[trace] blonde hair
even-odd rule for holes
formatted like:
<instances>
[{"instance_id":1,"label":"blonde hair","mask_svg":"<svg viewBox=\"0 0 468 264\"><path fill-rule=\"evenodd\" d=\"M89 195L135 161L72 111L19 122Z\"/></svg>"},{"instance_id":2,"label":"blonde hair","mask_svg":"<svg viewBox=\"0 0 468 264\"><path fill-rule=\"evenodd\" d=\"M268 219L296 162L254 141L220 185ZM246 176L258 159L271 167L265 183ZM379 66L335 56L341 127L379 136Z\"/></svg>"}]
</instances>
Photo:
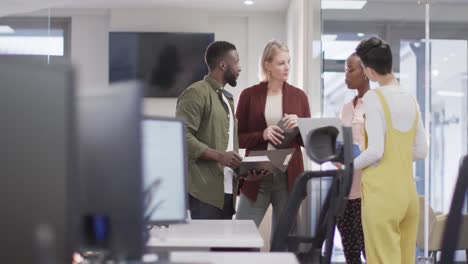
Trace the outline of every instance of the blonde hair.
<instances>
[{"instance_id":1,"label":"blonde hair","mask_svg":"<svg viewBox=\"0 0 468 264\"><path fill-rule=\"evenodd\" d=\"M273 59L276 54L280 51L284 51L289 52L289 48L284 44L274 39L272 39L265 45L262 56L261 57L259 63L259 75L260 81L265 82L263 81L268 81L269 72L267 71L266 64L268 62L272 62Z\"/></svg>"}]
</instances>

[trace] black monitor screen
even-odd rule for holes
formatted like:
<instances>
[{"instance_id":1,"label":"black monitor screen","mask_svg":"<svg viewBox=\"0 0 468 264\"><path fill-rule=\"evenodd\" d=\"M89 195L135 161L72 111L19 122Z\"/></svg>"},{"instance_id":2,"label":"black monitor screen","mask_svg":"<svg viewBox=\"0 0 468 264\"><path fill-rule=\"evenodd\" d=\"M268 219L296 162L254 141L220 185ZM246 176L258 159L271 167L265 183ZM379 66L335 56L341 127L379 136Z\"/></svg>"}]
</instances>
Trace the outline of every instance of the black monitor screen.
<instances>
[{"instance_id":1,"label":"black monitor screen","mask_svg":"<svg viewBox=\"0 0 468 264\"><path fill-rule=\"evenodd\" d=\"M79 165L80 185L75 187L80 190L81 203L80 208L80 223L82 227L79 239L81 250L105 249L112 257L119 259L128 259L139 258L143 250L143 231L142 182L141 137L141 84L132 82L126 82L113 85L108 88L83 90L79 94L77 99L78 133Z\"/></svg>"},{"instance_id":2,"label":"black monitor screen","mask_svg":"<svg viewBox=\"0 0 468 264\"><path fill-rule=\"evenodd\" d=\"M144 97L176 97L192 83L202 79L207 73L207 68L204 60L204 56L206 48L214 39L214 33L150 33L128 32L111 32L109 39L109 79L111 83L119 81L132 80L136 79L142 81L145 85Z\"/></svg>"}]
</instances>

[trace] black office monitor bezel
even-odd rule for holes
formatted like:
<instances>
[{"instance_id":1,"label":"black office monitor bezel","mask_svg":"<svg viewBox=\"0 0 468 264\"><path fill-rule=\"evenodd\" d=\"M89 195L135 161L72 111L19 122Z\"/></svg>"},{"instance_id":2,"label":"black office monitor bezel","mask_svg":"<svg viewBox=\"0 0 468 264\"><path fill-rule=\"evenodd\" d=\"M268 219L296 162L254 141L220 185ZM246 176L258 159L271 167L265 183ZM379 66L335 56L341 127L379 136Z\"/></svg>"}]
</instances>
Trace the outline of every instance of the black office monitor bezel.
<instances>
[{"instance_id":1,"label":"black office monitor bezel","mask_svg":"<svg viewBox=\"0 0 468 264\"><path fill-rule=\"evenodd\" d=\"M181 123L182 127L182 147L185 154L183 158L184 168L183 170L186 177L184 179L183 184L184 184L183 188L185 191L185 207L188 208L189 206L187 182L188 170L188 162L187 147L185 135L186 135L186 130L185 121L181 118L176 118L157 116L143 116L142 121L142 132L143 134L143 123L146 121L167 121L172 122ZM151 225L158 226L162 226L166 225L175 224L187 223L187 209L184 213L184 220L179 219L167 220L151 220L146 221L146 224ZM142 161L144 162L145 157L144 156L143 150L145 142L142 135ZM145 175L143 170L143 180ZM144 206L144 212L147 210Z\"/></svg>"},{"instance_id":2,"label":"black office monitor bezel","mask_svg":"<svg viewBox=\"0 0 468 264\"><path fill-rule=\"evenodd\" d=\"M77 251L83 252L90 251L104 251L109 259L140 259L145 250L142 193L141 124L142 116L141 111L142 97L141 83L134 81L117 83L107 87L96 87L82 90L77 95L76 115L77 119L79 174L80 184L75 187L79 189L79 220L80 234L78 238ZM95 235L85 232L93 229L93 220L106 216L103 223L108 223L109 238L97 241Z\"/></svg>"},{"instance_id":3,"label":"black office monitor bezel","mask_svg":"<svg viewBox=\"0 0 468 264\"><path fill-rule=\"evenodd\" d=\"M71 262L77 228L74 219L76 207L75 201L77 177L75 115L74 110L76 101L75 71L71 65L64 63L56 63L46 64L41 62L5 61L5 55L0 62L2 81L2 110L0 118L5 124L6 129L2 129L2 148L6 150L0 156L2 164L0 171L2 182L0 189L0 206L5 217L0 228L3 237L1 257L5 263L34 263L40 261L63 263Z\"/></svg>"}]
</instances>

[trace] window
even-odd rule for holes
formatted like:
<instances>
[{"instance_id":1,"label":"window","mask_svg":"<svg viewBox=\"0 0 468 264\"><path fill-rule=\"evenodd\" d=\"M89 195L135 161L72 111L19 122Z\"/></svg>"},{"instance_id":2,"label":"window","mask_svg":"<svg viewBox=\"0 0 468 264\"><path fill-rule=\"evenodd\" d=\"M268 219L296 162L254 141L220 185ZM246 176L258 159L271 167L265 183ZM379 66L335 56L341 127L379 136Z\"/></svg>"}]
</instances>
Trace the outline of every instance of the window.
<instances>
[{"instance_id":1,"label":"window","mask_svg":"<svg viewBox=\"0 0 468 264\"><path fill-rule=\"evenodd\" d=\"M44 17L38 18L5 17L0 19L0 60L17 61L45 61L64 62L69 60L70 48L70 19L64 18L51 18L50 23L50 29L48 18Z\"/></svg>"}]
</instances>

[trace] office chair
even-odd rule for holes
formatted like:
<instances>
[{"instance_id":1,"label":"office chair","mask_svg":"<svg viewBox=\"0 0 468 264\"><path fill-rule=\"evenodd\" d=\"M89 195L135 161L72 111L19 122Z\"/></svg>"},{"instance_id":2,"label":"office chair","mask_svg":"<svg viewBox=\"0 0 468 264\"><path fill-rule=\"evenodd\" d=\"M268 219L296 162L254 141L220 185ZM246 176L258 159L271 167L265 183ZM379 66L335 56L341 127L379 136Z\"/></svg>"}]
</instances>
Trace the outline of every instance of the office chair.
<instances>
[{"instance_id":1,"label":"office chair","mask_svg":"<svg viewBox=\"0 0 468 264\"><path fill-rule=\"evenodd\" d=\"M431 206L429 206L429 241L428 250L430 254L434 259L435 263L437 263L437 253L442 250L442 239L444 231L446 226L448 215L434 212ZM456 246L456 250L465 250L468 255L468 215L462 215L462 220L459 239ZM420 203L419 210L419 220L417 240L417 246L423 251L424 249L424 196L419 196Z\"/></svg>"},{"instance_id":2,"label":"office chair","mask_svg":"<svg viewBox=\"0 0 468 264\"><path fill-rule=\"evenodd\" d=\"M447 219L442 241L442 252L441 263L446 264L450 264L454 263L454 254L457 247L458 238L461 236L461 240L466 239L467 235L460 232L462 228L466 229L466 225L462 227L462 215L463 205L466 200L468 189L468 156L465 155L462 159L461 165L459 171L458 179L456 184L452 200L451 207Z\"/></svg>"},{"instance_id":3,"label":"office chair","mask_svg":"<svg viewBox=\"0 0 468 264\"><path fill-rule=\"evenodd\" d=\"M290 251L296 253L301 262L310 263L330 263L336 222L336 217L343 214L347 199L351 186L354 167L353 166L353 154L352 135L351 128L347 127L342 127L344 144L337 147L336 140L339 132L337 128L333 126L326 126L310 131L307 136L306 151L308 156L315 162L321 164L330 161L340 162L344 164L343 169L320 171L307 171L301 174L297 179L287 204L279 220L271 241L271 251ZM332 177L332 183L320 213L318 224L315 233L315 237L295 236L290 234L296 219L297 213L302 202L307 195L307 185L308 181L314 178L322 178L325 177ZM307 252L301 253L298 250L300 245L305 245L311 247ZM322 246L326 240L325 253L323 257L321 252Z\"/></svg>"}]
</instances>

